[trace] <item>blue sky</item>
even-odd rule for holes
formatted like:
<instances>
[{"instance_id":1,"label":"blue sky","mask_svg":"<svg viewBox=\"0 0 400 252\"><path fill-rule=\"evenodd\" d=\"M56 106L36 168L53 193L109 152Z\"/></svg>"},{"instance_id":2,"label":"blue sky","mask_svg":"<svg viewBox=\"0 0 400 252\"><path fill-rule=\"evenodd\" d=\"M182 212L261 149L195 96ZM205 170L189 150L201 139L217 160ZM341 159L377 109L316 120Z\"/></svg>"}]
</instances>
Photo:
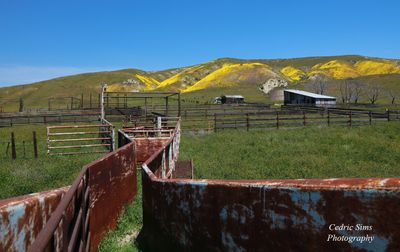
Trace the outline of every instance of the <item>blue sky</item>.
<instances>
[{"instance_id":1,"label":"blue sky","mask_svg":"<svg viewBox=\"0 0 400 252\"><path fill-rule=\"evenodd\" d=\"M250 58L282 58L327 55L358 54L377 57L400 58L400 43L399 20L400 1L344 1L340 0L332 1L250 1L203 1L80 1L0 0L0 86L25 83L76 73L125 68L137 68L147 70L158 70L195 64L223 57Z\"/></svg>"}]
</instances>

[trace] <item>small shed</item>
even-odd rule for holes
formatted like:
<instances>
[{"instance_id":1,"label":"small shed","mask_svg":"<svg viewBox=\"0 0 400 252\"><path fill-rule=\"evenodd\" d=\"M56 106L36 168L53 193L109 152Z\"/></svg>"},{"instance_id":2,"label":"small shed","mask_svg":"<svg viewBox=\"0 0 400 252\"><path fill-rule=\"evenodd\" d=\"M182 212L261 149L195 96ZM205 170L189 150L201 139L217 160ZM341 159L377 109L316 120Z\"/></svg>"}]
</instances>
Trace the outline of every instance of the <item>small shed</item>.
<instances>
[{"instance_id":1,"label":"small shed","mask_svg":"<svg viewBox=\"0 0 400 252\"><path fill-rule=\"evenodd\" d=\"M240 95L225 95L221 96L221 103L224 104L229 104L244 103L244 97Z\"/></svg>"},{"instance_id":2,"label":"small shed","mask_svg":"<svg viewBox=\"0 0 400 252\"><path fill-rule=\"evenodd\" d=\"M284 90L284 105L302 105L321 106L325 107L328 106L332 106L336 105L336 97L318 94L300 90L289 89L285 89L287 90Z\"/></svg>"}]
</instances>

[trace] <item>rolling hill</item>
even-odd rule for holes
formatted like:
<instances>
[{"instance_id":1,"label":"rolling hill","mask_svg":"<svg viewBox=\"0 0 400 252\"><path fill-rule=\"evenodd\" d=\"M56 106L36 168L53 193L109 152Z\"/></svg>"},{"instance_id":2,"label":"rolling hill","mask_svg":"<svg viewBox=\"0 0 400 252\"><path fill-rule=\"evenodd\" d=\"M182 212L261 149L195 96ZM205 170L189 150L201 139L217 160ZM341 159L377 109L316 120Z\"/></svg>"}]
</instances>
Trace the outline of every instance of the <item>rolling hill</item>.
<instances>
[{"instance_id":1,"label":"rolling hill","mask_svg":"<svg viewBox=\"0 0 400 252\"><path fill-rule=\"evenodd\" d=\"M388 59L376 58L354 55L347 55L343 56L315 57L285 59L263 59L247 60L228 58L223 58L192 66L158 71L146 71L135 69L126 69L115 71L90 73L68 76L29 84L0 88L0 106L6 107L22 98L26 107L46 107L48 98L59 97L80 97L83 92L86 97L89 93L96 94L100 93L100 83L107 83L110 91L167 91L182 92L184 97L194 98L203 101L209 100L214 96L222 94L241 94L251 101L266 101L269 97L265 94L278 84L282 86L288 86L300 89L310 89L308 83L315 76L324 76L329 80L339 81L351 78L364 84L373 83L393 92L400 92L400 61L395 59ZM338 91L332 84L327 90L335 95ZM381 95L382 102L386 102Z\"/></svg>"}]
</instances>

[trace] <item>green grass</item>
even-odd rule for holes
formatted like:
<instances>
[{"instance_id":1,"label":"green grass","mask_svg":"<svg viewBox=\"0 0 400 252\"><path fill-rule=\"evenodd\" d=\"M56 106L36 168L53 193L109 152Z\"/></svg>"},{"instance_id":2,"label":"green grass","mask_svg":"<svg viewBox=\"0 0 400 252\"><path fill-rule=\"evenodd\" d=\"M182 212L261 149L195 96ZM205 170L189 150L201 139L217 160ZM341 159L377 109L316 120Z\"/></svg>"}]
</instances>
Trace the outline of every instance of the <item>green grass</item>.
<instances>
[{"instance_id":1,"label":"green grass","mask_svg":"<svg viewBox=\"0 0 400 252\"><path fill-rule=\"evenodd\" d=\"M0 128L0 199L7 198L57 188L64 186L70 185L78 174L83 166L89 163L102 154L91 154L68 156L47 156L46 151L46 125L27 125L8 128ZM10 140L10 133L14 131L16 142L17 160L11 160L11 148L9 148L8 157L6 154L7 148L7 144ZM37 131L38 147L38 159L34 159L32 139L32 131ZM25 141L25 157L23 153L23 141Z\"/></svg>"},{"instance_id":2,"label":"green grass","mask_svg":"<svg viewBox=\"0 0 400 252\"><path fill-rule=\"evenodd\" d=\"M290 130L252 131L248 132L232 130L210 135L202 136L183 137L180 149L180 159L194 159L195 178L208 179L277 179L349 177L400 177L400 169L398 165L400 161L400 126L399 122L394 122L354 128L335 127L327 128L322 128L313 127Z\"/></svg>"},{"instance_id":3,"label":"green grass","mask_svg":"<svg viewBox=\"0 0 400 252\"><path fill-rule=\"evenodd\" d=\"M193 159L196 179L291 179L308 178L367 177L400 177L400 123L392 122L354 128L337 127L325 128L305 128L289 130L249 131L232 130L201 136L183 135L180 147L180 160ZM138 198L131 204L126 206L124 214L120 217L117 229L110 232L102 242L99 251L140 251L133 235L138 233L142 224L141 190L139 190ZM141 188L139 177L139 189Z\"/></svg>"}]
</instances>

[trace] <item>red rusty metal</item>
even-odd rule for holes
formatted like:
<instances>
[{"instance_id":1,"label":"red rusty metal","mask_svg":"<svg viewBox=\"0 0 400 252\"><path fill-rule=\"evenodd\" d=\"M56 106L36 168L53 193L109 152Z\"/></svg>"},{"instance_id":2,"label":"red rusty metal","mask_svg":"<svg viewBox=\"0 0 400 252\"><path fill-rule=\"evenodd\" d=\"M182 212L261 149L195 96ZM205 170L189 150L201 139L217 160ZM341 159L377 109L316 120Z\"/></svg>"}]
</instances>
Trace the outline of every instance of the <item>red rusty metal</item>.
<instances>
[{"instance_id":1,"label":"red rusty metal","mask_svg":"<svg viewBox=\"0 0 400 252\"><path fill-rule=\"evenodd\" d=\"M0 201L0 251L26 251L31 244L45 225L53 212L56 208L62 196L68 191L69 187L65 187L57 189L21 196Z\"/></svg>"},{"instance_id":2,"label":"red rusty metal","mask_svg":"<svg viewBox=\"0 0 400 252\"><path fill-rule=\"evenodd\" d=\"M135 146L133 142L119 149L115 152L108 155L88 165L88 169L90 169L90 178L89 182L91 191L90 199L91 217L90 225L91 237L91 251L96 251L101 239L108 230L116 227L118 217L124 205L133 200L137 193L137 178L136 167Z\"/></svg>"},{"instance_id":3,"label":"red rusty metal","mask_svg":"<svg viewBox=\"0 0 400 252\"><path fill-rule=\"evenodd\" d=\"M132 142L105 156L85 166L57 207L50 219L28 251L63 250L67 249L71 251L80 250L85 250L96 251L101 239L108 230L116 226L118 216L121 211L123 206L134 198L137 192L136 171L135 146Z\"/></svg>"},{"instance_id":4,"label":"red rusty metal","mask_svg":"<svg viewBox=\"0 0 400 252\"><path fill-rule=\"evenodd\" d=\"M144 248L156 251L160 250L183 251L264 251L268 250L277 251L360 251L364 250L385 251L400 251L400 178L339 179L303 179L281 180L211 180L169 179L162 176L163 164L167 163L165 154L176 141L171 139L164 146L143 163L142 183L143 189L143 220L142 239ZM329 235L367 236L375 238L370 242L327 242ZM355 231L329 230L332 224L339 226L343 224L355 228L357 224L372 230ZM180 173L178 164L174 173Z\"/></svg>"}]
</instances>

